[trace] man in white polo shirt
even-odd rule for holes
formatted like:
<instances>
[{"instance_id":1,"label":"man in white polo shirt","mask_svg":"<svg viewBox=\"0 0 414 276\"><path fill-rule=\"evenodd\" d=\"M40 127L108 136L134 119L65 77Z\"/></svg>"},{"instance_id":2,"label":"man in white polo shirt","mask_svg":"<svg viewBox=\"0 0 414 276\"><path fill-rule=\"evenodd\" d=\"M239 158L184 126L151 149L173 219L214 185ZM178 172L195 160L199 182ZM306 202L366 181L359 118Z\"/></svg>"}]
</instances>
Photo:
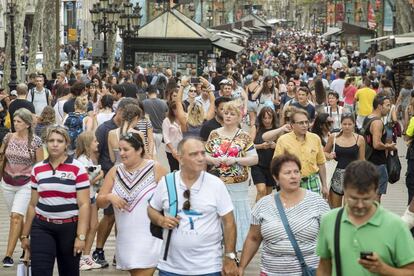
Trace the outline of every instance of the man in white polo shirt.
<instances>
[{"instance_id":1,"label":"man in white polo shirt","mask_svg":"<svg viewBox=\"0 0 414 276\"><path fill-rule=\"evenodd\" d=\"M149 204L148 215L153 223L164 228L164 233L172 229L171 239L169 245L167 258L161 258L158 267L160 276L199 275L220 276L222 271L224 275L237 275L237 260L235 251L236 227L233 212L233 206L225 185L219 178L204 171L206 163L204 144L195 138L182 139L178 146L179 161L181 170L175 172L175 182L178 204L177 218L162 215L161 211L168 215L169 201L167 187L164 179L159 183ZM164 256L166 240L165 238L161 256ZM224 238L224 249L222 244Z\"/></svg>"}]
</instances>

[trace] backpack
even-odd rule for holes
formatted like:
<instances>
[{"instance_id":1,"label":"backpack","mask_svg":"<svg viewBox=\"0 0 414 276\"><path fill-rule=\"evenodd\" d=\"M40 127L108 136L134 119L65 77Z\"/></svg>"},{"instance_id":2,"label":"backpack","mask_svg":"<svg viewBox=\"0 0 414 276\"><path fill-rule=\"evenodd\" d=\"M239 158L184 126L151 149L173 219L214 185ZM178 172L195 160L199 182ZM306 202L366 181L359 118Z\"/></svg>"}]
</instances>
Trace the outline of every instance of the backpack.
<instances>
[{"instance_id":1,"label":"backpack","mask_svg":"<svg viewBox=\"0 0 414 276\"><path fill-rule=\"evenodd\" d=\"M67 117L64 124L68 129L68 133L71 140L70 150L74 150L76 147L76 140L77 138L83 130L83 120L86 116L86 114L82 114L77 112L70 112Z\"/></svg>"},{"instance_id":2,"label":"backpack","mask_svg":"<svg viewBox=\"0 0 414 276\"><path fill-rule=\"evenodd\" d=\"M178 206L177 193L175 179L175 172L174 172L167 174L165 177L165 182L167 186L168 195L169 203L169 209L168 214L172 217L176 217L178 212ZM159 226L152 223L150 223L150 231L153 236L160 239L163 239L163 230L164 229ZM171 238L172 230L169 230L166 242L165 249L163 257L163 260L167 260L168 250Z\"/></svg>"},{"instance_id":3,"label":"backpack","mask_svg":"<svg viewBox=\"0 0 414 276\"><path fill-rule=\"evenodd\" d=\"M365 143L365 160L369 160L372 154L374 149L373 146L373 140L372 135L370 131L370 127L372 122L376 120L381 120L381 119L376 117L370 118L366 117L364 121L361 129L360 130L360 134L364 137Z\"/></svg>"},{"instance_id":4,"label":"backpack","mask_svg":"<svg viewBox=\"0 0 414 276\"><path fill-rule=\"evenodd\" d=\"M49 89L45 88L44 87L46 99L47 105L50 105L49 101L50 91ZM31 101L33 104L35 92L34 91L35 88L32 88L30 91L31 97Z\"/></svg>"}]
</instances>

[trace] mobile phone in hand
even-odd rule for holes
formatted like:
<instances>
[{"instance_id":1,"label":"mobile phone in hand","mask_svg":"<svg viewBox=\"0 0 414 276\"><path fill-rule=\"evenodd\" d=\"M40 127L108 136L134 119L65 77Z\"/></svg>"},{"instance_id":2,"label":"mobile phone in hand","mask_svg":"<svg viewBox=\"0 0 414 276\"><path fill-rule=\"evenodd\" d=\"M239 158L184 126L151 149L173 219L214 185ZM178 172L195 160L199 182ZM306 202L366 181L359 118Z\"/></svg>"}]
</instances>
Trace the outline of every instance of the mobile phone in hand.
<instances>
[{"instance_id":1,"label":"mobile phone in hand","mask_svg":"<svg viewBox=\"0 0 414 276\"><path fill-rule=\"evenodd\" d=\"M373 256L373 252L371 251L363 251L361 252L360 253L360 259L369 260L367 257L368 256Z\"/></svg>"}]
</instances>

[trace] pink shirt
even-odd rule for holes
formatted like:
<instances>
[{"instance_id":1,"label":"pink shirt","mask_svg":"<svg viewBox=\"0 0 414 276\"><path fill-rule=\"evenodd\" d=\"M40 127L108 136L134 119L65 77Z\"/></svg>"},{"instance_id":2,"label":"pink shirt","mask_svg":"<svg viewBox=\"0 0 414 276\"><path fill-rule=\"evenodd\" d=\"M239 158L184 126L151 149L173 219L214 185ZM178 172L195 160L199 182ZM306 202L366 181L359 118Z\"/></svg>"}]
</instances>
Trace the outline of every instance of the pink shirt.
<instances>
[{"instance_id":1,"label":"pink shirt","mask_svg":"<svg viewBox=\"0 0 414 276\"><path fill-rule=\"evenodd\" d=\"M344 100L345 103L348 104L352 105L354 100L357 89L355 86L351 85L348 85L350 86L344 88L343 92Z\"/></svg>"},{"instance_id":2,"label":"pink shirt","mask_svg":"<svg viewBox=\"0 0 414 276\"><path fill-rule=\"evenodd\" d=\"M177 149L178 144L183 138L180 125L175 121L172 124L168 117L166 118L165 118L162 124L162 132L165 144L171 144L175 150L176 149ZM171 153L170 149L167 146L165 151Z\"/></svg>"}]
</instances>

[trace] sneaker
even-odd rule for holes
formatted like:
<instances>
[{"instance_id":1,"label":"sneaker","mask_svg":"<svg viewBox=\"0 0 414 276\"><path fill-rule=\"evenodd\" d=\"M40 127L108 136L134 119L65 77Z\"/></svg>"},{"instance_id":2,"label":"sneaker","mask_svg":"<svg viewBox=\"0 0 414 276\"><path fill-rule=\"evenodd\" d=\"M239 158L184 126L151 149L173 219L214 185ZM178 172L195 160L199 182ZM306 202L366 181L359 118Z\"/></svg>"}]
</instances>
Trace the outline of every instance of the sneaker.
<instances>
[{"instance_id":1,"label":"sneaker","mask_svg":"<svg viewBox=\"0 0 414 276\"><path fill-rule=\"evenodd\" d=\"M92 255L92 259L98 264L101 265L101 268L105 268L109 266L108 262L105 259L104 251L103 250L101 251L94 251Z\"/></svg>"},{"instance_id":2,"label":"sneaker","mask_svg":"<svg viewBox=\"0 0 414 276\"><path fill-rule=\"evenodd\" d=\"M84 258L85 263L89 265L91 268L92 269L98 269L102 267L102 266L94 261L91 256L87 255L86 256L82 256L82 258Z\"/></svg>"},{"instance_id":3,"label":"sneaker","mask_svg":"<svg viewBox=\"0 0 414 276\"><path fill-rule=\"evenodd\" d=\"M3 267L13 267L14 263L13 259L10 257L6 256L3 260Z\"/></svg>"},{"instance_id":4,"label":"sneaker","mask_svg":"<svg viewBox=\"0 0 414 276\"><path fill-rule=\"evenodd\" d=\"M23 251L22 254L19 259L19 262L22 263L25 261L25 251Z\"/></svg>"},{"instance_id":5,"label":"sneaker","mask_svg":"<svg viewBox=\"0 0 414 276\"><path fill-rule=\"evenodd\" d=\"M82 271L90 270L92 269L91 265L89 265L85 259L85 257L83 256L81 256L79 265L80 267L78 268Z\"/></svg>"},{"instance_id":6,"label":"sneaker","mask_svg":"<svg viewBox=\"0 0 414 276\"><path fill-rule=\"evenodd\" d=\"M114 255L112 263L112 266L116 266L116 256Z\"/></svg>"}]
</instances>

